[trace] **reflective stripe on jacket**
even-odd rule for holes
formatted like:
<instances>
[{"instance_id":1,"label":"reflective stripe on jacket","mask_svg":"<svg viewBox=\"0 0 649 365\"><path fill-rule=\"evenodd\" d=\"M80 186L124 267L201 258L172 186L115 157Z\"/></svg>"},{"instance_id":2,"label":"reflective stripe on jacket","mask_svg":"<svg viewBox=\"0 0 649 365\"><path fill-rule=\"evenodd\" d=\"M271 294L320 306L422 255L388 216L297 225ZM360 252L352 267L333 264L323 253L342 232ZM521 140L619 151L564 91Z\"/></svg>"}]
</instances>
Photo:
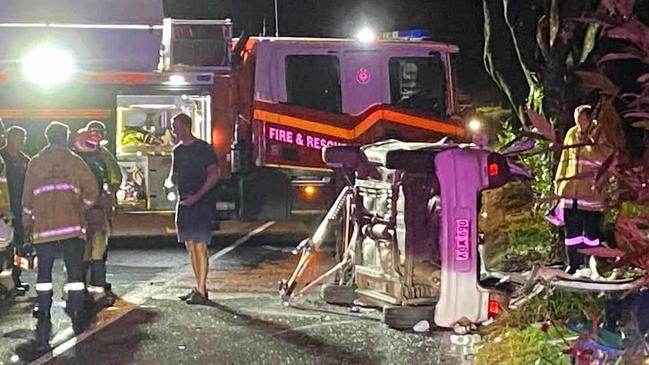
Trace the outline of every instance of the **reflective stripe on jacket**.
<instances>
[{"instance_id":1,"label":"reflective stripe on jacket","mask_svg":"<svg viewBox=\"0 0 649 365\"><path fill-rule=\"evenodd\" d=\"M590 211L604 211L604 194L595 188L597 174L604 161L612 152L612 148L605 144L602 137L598 131L598 125L594 124L583 134L577 126L570 129L567 133L564 141L564 145L556 175L556 194L561 197L564 208L571 208L576 201L578 209Z\"/></svg>"},{"instance_id":2,"label":"reflective stripe on jacket","mask_svg":"<svg viewBox=\"0 0 649 365\"><path fill-rule=\"evenodd\" d=\"M80 157L67 148L60 146L48 146L32 159L28 165L25 180L25 184L22 201L23 205L23 221L26 226L32 226L32 235L34 243L50 242L68 238L81 237L85 233L83 214L83 209L93 204L98 195L97 183L95 177L89 168Z\"/></svg>"}]
</instances>

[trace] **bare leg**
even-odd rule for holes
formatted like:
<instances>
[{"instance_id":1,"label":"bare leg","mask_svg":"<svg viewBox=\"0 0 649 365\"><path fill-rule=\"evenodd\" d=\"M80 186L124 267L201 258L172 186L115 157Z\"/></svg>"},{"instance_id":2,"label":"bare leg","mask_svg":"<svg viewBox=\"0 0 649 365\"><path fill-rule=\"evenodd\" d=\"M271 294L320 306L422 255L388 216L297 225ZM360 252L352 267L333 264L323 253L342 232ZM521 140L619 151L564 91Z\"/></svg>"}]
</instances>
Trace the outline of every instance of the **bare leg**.
<instances>
[{"instance_id":1,"label":"bare leg","mask_svg":"<svg viewBox=\"0 0 649 365\"><path fill-rule=\"evenodd\" d=\"M198 282L199 275L197 270L195 244L191 241L185 243L186 248L189 256L189 259L195 279Z\"/></svg>"},{"instance_id":2,"label":"bare leg","mask_svg":"<svg viewBox=\"0 0 649 365\"><path fill-rule=\"evenodd\" d=\"M201 294L206 295L207 291L206 285L207 281L209 261L207 246L205 242L195 242L195 255L197 266L196 270L198 275L197 276L197 291Z\"/></svg>"}]
</instances>

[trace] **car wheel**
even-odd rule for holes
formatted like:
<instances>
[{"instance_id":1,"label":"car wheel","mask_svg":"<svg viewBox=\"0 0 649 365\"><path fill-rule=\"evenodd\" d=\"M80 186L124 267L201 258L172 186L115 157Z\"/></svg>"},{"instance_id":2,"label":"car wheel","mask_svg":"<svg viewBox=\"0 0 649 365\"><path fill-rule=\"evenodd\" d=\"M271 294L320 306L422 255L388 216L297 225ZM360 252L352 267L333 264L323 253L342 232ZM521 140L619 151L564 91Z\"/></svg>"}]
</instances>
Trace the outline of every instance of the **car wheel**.
<instances>
[{"instance_id":1,"label":"car wheel","mask_svg":"<svg viewBox=\"0 0 649 365\"><path fill-rule=\"evenodd\" d=\"M388 306L383 308L384 319L384 323L391 328L402 330L412 330L415 325L420 321L425 320L429 322L431 327L434 323L433 319L434 315L434 306Z\"/></svg>"},{"instance_id":2,"label":"car wheel","mask_svg":"<svg viewBox=\"0 0 649 365\"><path fill-rule=\"evenodd\" d=\"M323 286L322 291L322 296L325 301L330 304L345 305L352 305L355 299L357 298L354 287L350 286L332 284L328 284Z\"/></svg>"}]
</instances>

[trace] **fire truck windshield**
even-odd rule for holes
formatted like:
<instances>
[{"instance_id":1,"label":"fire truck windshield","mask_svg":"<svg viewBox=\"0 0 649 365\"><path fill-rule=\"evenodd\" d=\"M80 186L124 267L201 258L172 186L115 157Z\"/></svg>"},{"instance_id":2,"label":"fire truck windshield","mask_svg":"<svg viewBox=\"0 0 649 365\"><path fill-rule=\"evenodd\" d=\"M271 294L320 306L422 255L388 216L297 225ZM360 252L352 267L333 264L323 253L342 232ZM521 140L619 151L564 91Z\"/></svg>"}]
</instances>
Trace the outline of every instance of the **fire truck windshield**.
<instances>
[{"instance_id":1,"label":"fire truck windshield","mask_svg":"<svg viewBox=\"0 0 649 365\"><path fill-rule=\"evenodd\" d=\"M446 80L444 64L439 55L434 55L430 57L413 57L391 58L389 62L391 103L394 106L431 114L438 118L446 118Z\"/></svg>"}]
</instances>

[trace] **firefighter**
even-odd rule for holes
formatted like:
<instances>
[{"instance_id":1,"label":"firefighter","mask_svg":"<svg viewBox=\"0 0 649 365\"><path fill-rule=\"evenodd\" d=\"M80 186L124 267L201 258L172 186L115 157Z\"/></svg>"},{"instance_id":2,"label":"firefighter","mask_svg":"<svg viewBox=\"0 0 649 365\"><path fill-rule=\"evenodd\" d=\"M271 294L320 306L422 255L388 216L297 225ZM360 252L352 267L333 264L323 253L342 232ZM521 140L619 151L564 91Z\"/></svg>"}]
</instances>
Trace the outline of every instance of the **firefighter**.
<instances>
[{"instance_id":1,"label":"firefighter","mask_svg":"<svg viewBox=\"0 0 649 365\"><path fill-rule=\"evenodd\" d=\"M117 192L122 182L122 174L121 169L114 155L109 151L104 142L106 141L106 129L105 124L100 121L94 120L87 123L87 125L78 132L83 132L88 131L93 132L102 137L102 142L98 148L98 151L101 158L106 166L106 173L110 191L114 194Z\"/></svg>"},{"instance_id":2,"label":"firefighter","mask_svg":"<svg viewBox=\"0 0 649 365\"><path fill-rule=\"evenodd\" d=\"M48 145L31 160L27 167L24 191L22 199L23 211L23 224L26 236L31 238L39 259L36 288L37 296L37 306L33 314L37 317L36 334L37 350L48 349L51 329L50 311L53 291L52 278L52 268L57 250L62 250L69 282L65 287L68 295L65 311L70 316L74 333L81 333L89 325L89 318L84 311L85 287L83 278L82 265L85 250L83 237L85 232L83 212L94 204L98 193L96 180L92 172L82 159L71 151L68 146L69 130L67 126L58 122L52 122L46 127L45 134Z\"/></svg>"},{"instance_id":3,"label":"firefighter","mask_svg":"<svg viewBox=\"0 0 649 365\"><path fill-rule=\"evenodd\" d=\"M5 218L7 219L11 218L10 199L9 192L6 175L6 165L4 160L0 155L0 218ZM4 148L6 144L6 132L4 124L1 118L0 121L0 147Z\"/></svg>"},{"instance_id":4,"label":"firefighter","mask_svg":"<svg viewBox=\"0 0 649 365\"><path fill-rule=\"evenodd\" d=\"M6 139L6 146L0 150L0 154L5 164L5 169L9 192L13 230L13 236L12 251L19 256L24 256L28 248L24 245L24 235L21 218L22 214L21 200L23 191L25 174L29 158L23 151L26 135L25 129L17 126L12 126L7 130ZM22 272L20 265L13 265L12 276L14 283L14 290L17 295L24 295L29 288L29 285L23 284L20 278Z\"/></svg>"},{"instance_id":5,"label":"firefighter","mask_svg":"<svg viewBox=\"0 0 649 365\"><path fill-rule=\"evenodd\" d=\"M106 128L104 123L96 120L92 120L82 129L78 132L90 131L102 137L102 141L98 147L98 153L105 166L105 178L108 185L108 190L112 196L113 206L111 209L111 213L114 209L114 203L116 200L116 195L120 188L123 178L121 169L113 153L110 152L106 146ZM103 259L105 291L108 298L115 298L115 296L112 292L110 283L105 282L106 274L105 270L108 253L107 245L106 247ZM110 228L111 224L110 219L112 214L110 214L108 218L108 224L106 234L106 242L110 234Z\"/></svg>"},{"instance_id":6,"label":"firefighter","mask_svg":"<svg viewBox=\"0 0 649 365\"><path fill-rule=\"evenodd\" d=\"M561 199L560 204L564 211L565 233L565 243L568 260L567 272L578 277L589 277L593 279L598 279L599 275L597 271L595 259L591 257L589 263L585 263L585 256L580 254L578 250L590 247L596 247L600 245L604 206L604 194L596 189L595 178L599 169L613 149L605 143L599 124L593 120L592 106L587 105L580 105L574 111L574 119L576 125L567 132L555 180L556 184L556 193Z\"/></svg>"},{"instance_id":7,"label":"firefighter","mask_svg":"<svg viewBox=\"0 0 649 365\"><path fill-rule=\"evenodd\" d=\"M9 246L12 240L10 236L12 219L10 205L10 200L8 186L5 171L5 163L0 155L0 217L3 237L0 237L0 273L6 269L11 268L13 264L12 251ZM11 293L15 293L16 287L10 283L4 283L0 282L0 294L7 295ZM0 120L0 147L4 147L6 141L5 128L1 118Z\"/></svg>"},{"instance_id":8,"label":"firefighter","mask_svg":"<svg viewBox=\"0 0 649 365\"><path fill-rule=\"evenodd\" d=\"M95 176L99 194L95 204L85 211L86 225L86 247L84 259L84 278L87 278L87 290L89 295L99 307L111 306L114 301L113 295L107 295L106 284L106 271L104 258L108 242L109 224L108 220L113 208L113 199L108 187L108 174L106 165L101 157L99 149L103 137L93 131L83 131L78 133L73 146L75 152L84 160Z\"/></svg>"}]
</instances>

